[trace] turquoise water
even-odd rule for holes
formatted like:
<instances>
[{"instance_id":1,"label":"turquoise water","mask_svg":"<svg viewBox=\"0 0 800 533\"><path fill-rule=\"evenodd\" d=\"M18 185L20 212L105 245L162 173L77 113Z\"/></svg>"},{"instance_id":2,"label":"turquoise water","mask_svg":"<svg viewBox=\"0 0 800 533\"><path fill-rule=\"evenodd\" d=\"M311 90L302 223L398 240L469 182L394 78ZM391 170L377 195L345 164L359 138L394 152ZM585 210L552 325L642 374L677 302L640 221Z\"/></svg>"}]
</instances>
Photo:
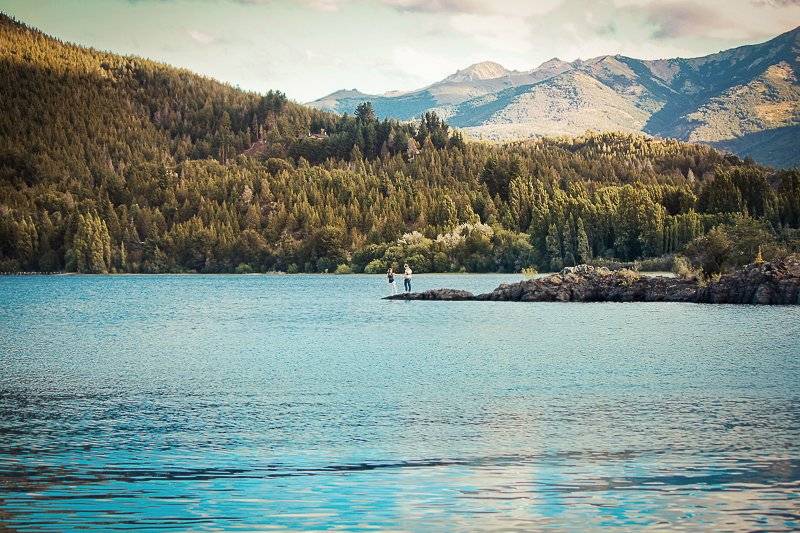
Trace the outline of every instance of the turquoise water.
<instances>
[{"instance_id":1,"label":"turquoise water","mask_svg":"<svg viewBox=\"0 0 800 533\"><path fill-rule=\"evenodd\" d=\"M379 276L98 276L0 277L0 530L147 529L367 529L418 530L489 529L642 529L791 530L800 526L800 308L666 304L592 304L382 301L387 286ZM442 286L484 291L519 276L416 275L414 290Z\"/></svg>"}]
</instances>

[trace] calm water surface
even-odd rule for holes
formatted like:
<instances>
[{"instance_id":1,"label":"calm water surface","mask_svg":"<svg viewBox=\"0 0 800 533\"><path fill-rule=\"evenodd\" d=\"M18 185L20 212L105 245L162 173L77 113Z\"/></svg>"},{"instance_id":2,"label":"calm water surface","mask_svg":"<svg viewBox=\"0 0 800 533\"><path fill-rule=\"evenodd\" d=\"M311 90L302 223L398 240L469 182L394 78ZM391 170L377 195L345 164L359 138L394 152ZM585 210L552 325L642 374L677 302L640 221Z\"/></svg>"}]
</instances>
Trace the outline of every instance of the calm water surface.
<instances>
[{"instance_id":1,"label":"calm water surface","mask_svg":"<svg viewBox=\"0 0 800 533\"><path fill-rule=\"evenodd\" d=\"M69 276L61 277L0 277L0 530L147 529L348 529L436 530L449 529L643 529L788 530L800 528L800 308L666 304L578 304L381 301L387 285L377 276ZM443 285L483 292L518 276L415 276L415 290Z\"/></svg>"}]
</instances>

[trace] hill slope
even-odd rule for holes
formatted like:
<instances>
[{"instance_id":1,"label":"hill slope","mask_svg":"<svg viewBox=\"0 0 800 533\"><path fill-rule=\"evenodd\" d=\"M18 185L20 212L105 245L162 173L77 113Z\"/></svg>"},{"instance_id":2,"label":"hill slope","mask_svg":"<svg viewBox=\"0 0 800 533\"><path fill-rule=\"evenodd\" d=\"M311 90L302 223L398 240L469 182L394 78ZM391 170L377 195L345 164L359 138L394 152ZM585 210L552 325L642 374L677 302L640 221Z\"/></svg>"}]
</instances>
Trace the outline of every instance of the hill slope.
<instances>
[{"instance_id":1,"label":"hill slope","mask_svg":"<svg viewBox=\"0 0 800 533\"><path fill-rule=\"evenodd\" d=\"M24 159L24 166L30 167L35 175L57 179L67 176L83 183L94 183L100 175L122 171L133 162L160 162L172 157L178 161L216 157L223 161L248 147L259 138L270 137L276 146L288 143L311 126L312 121L321 119L323 114L288 101L279 93L258 94L246 92L190 72L136 57L125 57L59 42L0 13L0 128L0 151L4 160Z\"/></svg>"},{"instance_id":2,"label":"hill slope","mask_svg":"<svg viewBox=\"0 0 800 533\"><path fill-rule=\"evenodd\" d=\"M489 62L473 65L425 88L398 96L377 96L351 93L341 98L332 95L310 103L313 107L351 113L359 103L372 100L379 115L408 120L428 110L436 111L478 138L505 140L552 134L580 134L587 130L641 131L654 135L713 144L776 166L800 165L800 143L795 126L800 126L800 27L764 43L745 46L702 57L689 59L643 60L620 56L605 56L568 63L555 58L528 72L510 71L497 64ZM775 146L763 143L765 131Z\"/></svg>"},{"instance_id":3,"label":"hill slope","mask_svg":"<svg viewBox=\"0 0 800 533\"><path fill-rule=\"evenodd\" d=\"M136 57L126 57L66 44L0 15L0 235L0 272L25 270L107 272L383 271L391 264L413 263L415 271L516 271L525 266L553 268L591 257L613 257L624 260L675 252L716 224L740 220L765 244L764 257L779 253L778 238L793 247L791 229L800 225L800 173L774 172L700 145L620 133L554 139L546 138L511 144L466 143L433 113L413 124L377 119L371 105L360 106L353 116L339 116L291 103L278 93L248 93L189 72ZM527 99L546 109L555 105L578 126L591 112L579 103L590 97L642 123L647 114L594 77L551 60L545 81L484 64L457 74L443 85L429 88L427 95L450 92L453 109L492 117L491 98L500 93L504 113L529 106ZM472 110L453 88L466 86L492 87ZM613 72L624 67L608 61L592 68ZM572 101L563 97L564 87L579 88ZM559 116L550 117L555 129Z\"/></svg>"}]
</instances>

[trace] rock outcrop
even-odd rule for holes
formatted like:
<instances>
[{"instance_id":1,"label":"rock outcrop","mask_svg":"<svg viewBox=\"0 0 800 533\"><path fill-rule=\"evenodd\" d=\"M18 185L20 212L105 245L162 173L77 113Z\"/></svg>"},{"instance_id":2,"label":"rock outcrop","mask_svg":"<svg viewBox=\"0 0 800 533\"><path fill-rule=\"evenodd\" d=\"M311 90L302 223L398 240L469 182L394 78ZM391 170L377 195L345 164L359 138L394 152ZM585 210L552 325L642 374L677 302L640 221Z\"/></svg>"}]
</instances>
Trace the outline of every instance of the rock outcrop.
<instances>
[{"instance_id":1,"label":"rock outcrop","mask_svg":"<svg viewBox=\"0 0 800 533\"><path fill-rule=\"evenodd\" d=\"M442 288L440 289L435 289L422 292L402 293L386 297L383 299L416 300L432 300L453 301L476 300L475 294L467 291L454 289Z\"/></svg>"},{"instance_id":2,"label":"rock outcrop","mask_svg":"<svg viewBox=\"0 0 800 533\"><path fill-rule=\"evenodd\" d=\"M587 265L565 268L560 273L510 284L502 284L491 292L477 295L464 291L449 289L436 289L418 293L398 294L385 299L476 301L579 302L652 302L656 301L743 304L800 304L800 257L791 256L786 259L770 263L751 264L736 272L722 276L719 280L703 284L697 281L663 276L645 276L630 270L611 271L602 267L598 268Z\"/></svg>"}]
</instances>

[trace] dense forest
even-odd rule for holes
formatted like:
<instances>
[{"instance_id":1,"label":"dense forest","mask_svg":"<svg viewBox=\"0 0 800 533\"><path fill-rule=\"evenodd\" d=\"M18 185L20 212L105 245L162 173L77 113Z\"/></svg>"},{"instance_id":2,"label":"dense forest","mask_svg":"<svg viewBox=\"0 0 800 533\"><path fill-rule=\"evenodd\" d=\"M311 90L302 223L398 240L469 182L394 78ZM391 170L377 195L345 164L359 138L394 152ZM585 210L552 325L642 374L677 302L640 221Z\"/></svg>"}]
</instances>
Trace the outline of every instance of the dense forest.
<instances>
[{"instance_id":1,"label":"dense forest","mask_svg":"<svg viewBox=\"0 0 800 533\"><path fill-rule=\"evenodd\" d=\"M752 260L760 249L766 259L799 250L800 242L800 171L774 171L703 146L626 134L593 134L575 138L549 138L499 145L465 141L462 136L430 112L411 124L377 119L370 104L362 104L353 116L341 116L302 107L278 93L254 94L176 68L135 57L125 57L63 43L0 14L0 248L0 271L149 272L381 272L389 265L410 262L416 271L517 271L527 266L549 271L580 262L610 260L627 261L683 253L709 273Z\"/></svg>"}]
</instances>

